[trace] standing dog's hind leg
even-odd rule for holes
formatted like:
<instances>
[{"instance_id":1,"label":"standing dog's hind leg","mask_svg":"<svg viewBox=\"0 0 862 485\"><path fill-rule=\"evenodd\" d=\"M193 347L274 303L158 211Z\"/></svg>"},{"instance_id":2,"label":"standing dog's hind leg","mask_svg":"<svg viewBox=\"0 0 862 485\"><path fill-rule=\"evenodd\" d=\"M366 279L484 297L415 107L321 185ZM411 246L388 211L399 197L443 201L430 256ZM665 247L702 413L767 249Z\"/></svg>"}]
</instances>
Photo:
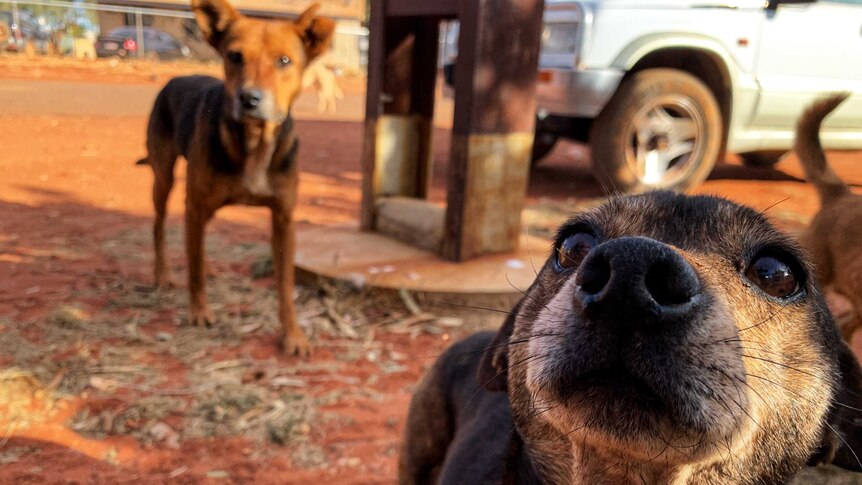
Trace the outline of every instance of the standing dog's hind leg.
<instances>
[{"instance_id":1,"label":"standing dog's hind leg","mask_svg":"<svg viewBox=\"0 0 862 485\"><path fill-rule=\"evenodd\" d=\"M160 288L167 288L176 286L172 280L165 250L165 221L167 209L167 201L174 183L174 176L173 169L177 156L173 154L166 154L160 157L155 154L148 156L149 162L154 172L154 179L152 197L155 210L155 218L153 228L153 238L155 251L154 276L156 286Z\"/></svg>"}]
</instances>

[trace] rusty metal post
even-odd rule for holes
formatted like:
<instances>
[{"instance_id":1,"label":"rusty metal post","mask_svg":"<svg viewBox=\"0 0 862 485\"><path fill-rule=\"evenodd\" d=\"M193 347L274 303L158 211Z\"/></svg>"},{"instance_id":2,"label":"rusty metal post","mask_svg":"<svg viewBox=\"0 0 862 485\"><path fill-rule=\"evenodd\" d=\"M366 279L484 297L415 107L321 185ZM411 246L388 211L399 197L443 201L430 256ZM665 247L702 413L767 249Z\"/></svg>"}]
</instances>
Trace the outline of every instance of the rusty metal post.
<instances>
[{"instance_id":1,"label":"rusty metal post","mask_svg":"<svg viewBox=\"0 0 862 485\"><path fill-rule=\"evenodd\" d=\"M458 261L482 254L511 251L517 249L520 233L520 219L527 188L535 119L535 90L544 0L474 0L461 2L459 44L455 75L455 114L448 182L448 199L442 256Z\"/></svg>"}]
</instances>

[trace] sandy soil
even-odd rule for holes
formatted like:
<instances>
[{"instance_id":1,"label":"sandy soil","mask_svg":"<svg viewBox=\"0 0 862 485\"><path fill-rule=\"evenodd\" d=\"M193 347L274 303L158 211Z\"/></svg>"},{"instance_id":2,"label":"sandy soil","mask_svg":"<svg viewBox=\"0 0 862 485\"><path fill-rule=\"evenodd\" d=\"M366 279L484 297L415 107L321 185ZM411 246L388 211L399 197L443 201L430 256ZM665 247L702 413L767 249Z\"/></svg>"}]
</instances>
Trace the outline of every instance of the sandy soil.
<instances>
[{"instance_id":1,"label":"sandy soil","mask_svg":"<svg viewBox=\"0 0 862 485\"><path fill-rule=\"evenodd\" d=\"M393 483L397 449L410 394L419 376L452 341L475 329L496 327L509 300L484 301L491 311L478 311L420 298L418 303L428 314L417 320L398 297L349 287L298 288L300 317L317 344L310 360L286 359L276 352L273 283L263 263L268 252L267 214L263 210L231 207L222 211L210 228L207 249L213 269L209 292L221 322L212 330L185 326L185 290L156 292L151 285L151 174L132 163L143 154L144 116L123 116L37 114L0 115L0 329L0 483ZM353 121L299 119L298 128L303 147L299 220L320 225L354 220L358 213L361 124ZM799 231L818 208L813 190L802 181L799 166L791 156L773 170L746 169L732 161L719 167L699 192L717 193L764 210L785 230ZM532 174L525 230L545 236L571 212L603 195L588 171L584 147L563 144ZM0 56L0 80L25 79L113 84L159 84L178 73L218 71L212 66L98 62L32 61ZM185 266L181 253L182 193L175 193L170 204L169 242L172 263L180 277ZM444 199L448 131L435 131L433 199ZM860 153L833 153L831 161L843 178L861 184Z\"/></svg>"}]
</instances>

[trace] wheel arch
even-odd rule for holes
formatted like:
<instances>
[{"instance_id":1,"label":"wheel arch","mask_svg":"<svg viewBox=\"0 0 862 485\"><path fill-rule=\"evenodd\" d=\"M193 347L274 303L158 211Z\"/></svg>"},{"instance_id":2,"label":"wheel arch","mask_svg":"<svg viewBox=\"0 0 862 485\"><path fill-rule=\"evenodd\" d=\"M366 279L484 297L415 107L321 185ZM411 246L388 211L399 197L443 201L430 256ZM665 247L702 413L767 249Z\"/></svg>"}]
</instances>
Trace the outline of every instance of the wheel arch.
<instances>
[{"instance_id":1,"label":"wheel arch","mask_svg":"<svg viewBox=\"0 0 862 485\"><path fill-rule=\"evenodd\" d=\"M617 57L613 65L626 71L626 76L651 68L670 68L686 72L700 79L708 88L718 103L722 117L723 131L720 159L724 157L730 128L735 82L734 73L730 66L734 62L717 41L708 37L698 36L683 36L668 38L663 36L659 38L646 37L634 42Z\"/></svg>"}]
</instances>

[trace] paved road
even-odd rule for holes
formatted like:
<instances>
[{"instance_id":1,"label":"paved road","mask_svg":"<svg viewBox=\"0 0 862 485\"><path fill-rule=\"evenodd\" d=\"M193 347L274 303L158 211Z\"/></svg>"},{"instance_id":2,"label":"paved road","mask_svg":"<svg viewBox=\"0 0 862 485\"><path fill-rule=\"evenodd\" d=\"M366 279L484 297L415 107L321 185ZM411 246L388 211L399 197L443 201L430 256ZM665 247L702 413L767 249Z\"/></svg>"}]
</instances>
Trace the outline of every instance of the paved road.
<instances>
[{"instance_id":1,"label":"paved road","mask_svg":"<svg viewBox=\"0 0 862 485\"><path fill-rule=\"evenodd\" d=\"M46 80L0 80L0 115L62 115L130 117L147 116L160 86L139 84L132 85ZM313 90L303 93L298 99L293 111L298 118L315 119L362 120L364 113L364 94L347 94L338 103L337 113L317 113L317 95Z\"/></svg>"}]
</instances>

